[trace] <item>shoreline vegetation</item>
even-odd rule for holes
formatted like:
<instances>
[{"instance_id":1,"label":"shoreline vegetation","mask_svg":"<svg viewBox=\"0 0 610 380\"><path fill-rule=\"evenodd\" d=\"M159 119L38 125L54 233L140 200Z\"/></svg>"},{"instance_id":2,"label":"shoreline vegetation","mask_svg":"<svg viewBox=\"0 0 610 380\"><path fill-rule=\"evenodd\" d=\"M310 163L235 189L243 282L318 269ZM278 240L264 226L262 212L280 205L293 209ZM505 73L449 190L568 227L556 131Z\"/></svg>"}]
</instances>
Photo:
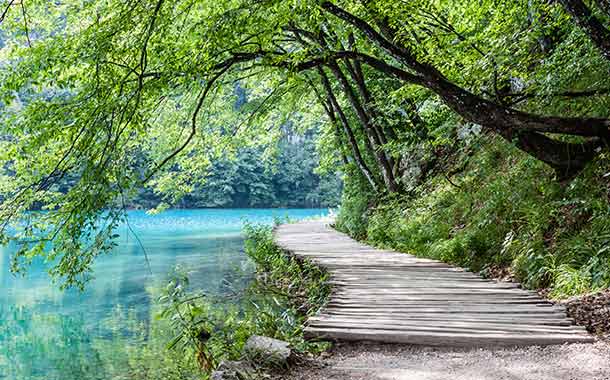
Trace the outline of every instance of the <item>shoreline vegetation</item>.
<instances>
[{"instance_id":1,"label":"shoreline vegetation","mask_svg":"<svg viewBox=\"0 0 610 380\"><path fill-rule=\"evenodd\" d=\"M163 309L158 318L168 322L175 336L167 345L173 358L178 351L180 359L171 364L177 369L172 375L177 379L198 378L210 378L216 368L229 369L240 372L240 376L254 376L258 373L282 373L291 365L311 355L316 355L327 350L331 344L321 341L306 341L303 336L303 328L306 318L316 313L325 303L330 291L326 273L315 265L292 257L275 245L272 234L273 226L263 225L249 225L244 226L245 241L244 245L246 254L256 266L256 275L252 285L245 290L237 304L231 304L227 298L213 299L186 291L189 279L184 275L177 275L167 286L164 295L159 298ZM276 362L272 357L258 357L254 361L246 355L244 349L248 340L255 335L276 339L290 344L291 354L287 361ZM160 379L168 373L159 373ZM189 369L181 373L184 368Z\"/></svg>"}]
</instances>

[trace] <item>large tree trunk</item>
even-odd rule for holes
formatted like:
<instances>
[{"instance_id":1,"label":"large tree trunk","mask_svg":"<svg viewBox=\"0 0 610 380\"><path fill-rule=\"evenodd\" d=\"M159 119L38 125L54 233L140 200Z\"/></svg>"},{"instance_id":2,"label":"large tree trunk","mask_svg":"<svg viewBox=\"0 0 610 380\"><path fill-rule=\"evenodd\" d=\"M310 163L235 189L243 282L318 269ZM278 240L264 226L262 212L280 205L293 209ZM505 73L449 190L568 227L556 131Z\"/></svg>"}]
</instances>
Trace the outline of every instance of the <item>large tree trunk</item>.
<instances>
[{"instance_id":1,"label":"large tree trunk","mask_svg":"<svg viewBox=\"0 0 610 380\"><path fill-rule=\"evenodd\" d=\"M483 98L454 84L446 78L434 67L426 63L421 63L407 47L390 42L393 38L385 38L365 21L328 2L322 4L324 9L354 26L375 43L396 59L418 74L407 73L374 58L364 61L379 69L385 69L387 73L412 83L426 87L439 95L448 106L465 119L498 133L509 141L518 140L517 146L529 154L547 163L561 173L573 173L582 169L585 160L594 156L594 151L610 137L610 120L599 118L551 117L535 115L512 109ZM541 133L557 133L581 136L598 137L597 140L581 144L566 143L552 140ZM576 158L573 153L582 150L586 150ZM387 25L384 33L393 34ZM533 139L528 143L524 140ZM356 55L350 54L350 58Z\"/></svg>"},{"instance_id":2,"label":"large tree trunk","mask_svg":"<svg viewBox=\"0 0 610 380\"><path fill-rule=\"evenodd\" d=\"M606 28L598 18L594 15L589 7L581 0L559 0L566 10L583 30L598 48L606 59L610 60L610 30ZM605 2L606 8L608 5L608 1L604 1L598 0L598 3L603 10ZM610 13L610 9L604 9L606 13Z\"/></svg>"},{"instance_id":3,"label":"large tree trunk","mask_svg":"<svg viewBox=\"0 0 610 380\"><path fill-rule=\"evenodd\" d=\"M372 172L366 163L362 155L358 146L357 140L349 124L349 122L338 101L333 91L329 80L326 74L322 68L318 66L318 72L329 101L337 115L338 115L346 135L356 163L358 168L374 190L378 192L378 185Z\"/></svg>"}]
</instances>

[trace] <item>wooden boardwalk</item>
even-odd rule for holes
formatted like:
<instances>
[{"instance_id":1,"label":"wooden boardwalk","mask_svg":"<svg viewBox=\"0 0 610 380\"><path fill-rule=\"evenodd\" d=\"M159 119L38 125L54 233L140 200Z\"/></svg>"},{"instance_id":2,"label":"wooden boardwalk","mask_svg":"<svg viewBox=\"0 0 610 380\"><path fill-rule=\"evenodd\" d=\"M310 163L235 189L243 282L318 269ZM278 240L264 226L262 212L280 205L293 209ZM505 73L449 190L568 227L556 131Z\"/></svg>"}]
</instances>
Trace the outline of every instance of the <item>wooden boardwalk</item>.
<instances>
[{"instance_id":1,"label":"wooden boardwalk","mask_svg":"<svg viewBox=\"0 0 610 380\"><path fill-rule=\"evenodd\" d=\"M583 327L573 325L573 321L567 318L564 308L547 302L534 292L521 289L518 284L483 279L478 275L440 262L391 251L377 249L364 245L329 227L326 222L319 220L280 225L274 232L276 244L295 255L314 262L329 271L333 288L329 302L316 316L309 319L305 332L307 336L336 340L360 341L365 340L395 343L452 346L542 345L594 341Z\"/></svg>"}]
</instances>

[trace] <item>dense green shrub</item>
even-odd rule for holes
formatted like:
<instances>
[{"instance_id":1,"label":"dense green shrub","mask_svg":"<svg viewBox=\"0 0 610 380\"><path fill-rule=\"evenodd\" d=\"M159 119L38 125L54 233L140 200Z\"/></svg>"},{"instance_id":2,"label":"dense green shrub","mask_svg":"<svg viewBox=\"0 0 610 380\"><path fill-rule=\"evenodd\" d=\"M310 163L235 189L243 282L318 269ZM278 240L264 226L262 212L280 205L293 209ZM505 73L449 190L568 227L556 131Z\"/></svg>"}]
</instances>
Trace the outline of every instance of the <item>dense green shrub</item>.
<instances>
[{"instance_id":1,"label":"dense green shrub","mask_svg":"<svg viewBox=\"0 0 610 380\"><path fill-rule=\"evenodd\" d=\"M305 317L315 314L325 303L330 293L330 286L327 282L328 274L317 266L307 261L300 260L293 256L289 255L275 244L273 240L272 228L265 225L246 225L245 230L246 239L245 246L246 253L255 263L258 269L258 277L254 289L263 293L268 292L282 297L285 304L289 305L289 309L298 312L298 322L304 322ZM295 333L301 333L300 328L303 324L295 324ZM279 339L289 340L295 336L278 336ZM302 340L302 335L296 336L298 343L306 344Z\"/></svg>"},{"instance_id":2,"label":"dense green shrub","mask_svg":"<svg viewBox=\"0 0 610 380\"><path fill-rule=\"evenodd\" d=\"M368 212L371 204L374 200L374 194L365 180L353 165L349 165L345 167L344 184L341 201L341 211L338 216L336 222L339 229L358 239L362 239L366 236L368 220Z\"/></svg>"}]
</instances>

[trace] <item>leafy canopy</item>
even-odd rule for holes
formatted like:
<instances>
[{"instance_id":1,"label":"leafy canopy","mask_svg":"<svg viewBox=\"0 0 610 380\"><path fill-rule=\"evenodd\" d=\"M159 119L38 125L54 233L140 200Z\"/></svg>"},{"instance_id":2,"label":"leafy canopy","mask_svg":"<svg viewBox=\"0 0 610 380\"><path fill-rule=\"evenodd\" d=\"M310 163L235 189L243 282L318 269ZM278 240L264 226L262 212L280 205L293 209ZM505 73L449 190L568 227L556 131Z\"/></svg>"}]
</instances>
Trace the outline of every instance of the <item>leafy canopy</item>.
<instances>
[{"instance_id":1,"label":"leafy canopy","mask_svg":"<svg viewBox=\"0 0 610 380\"><path fill-rule=\"evenodd\" d=\"M304 130L331 118L314 68L330 62L329 54L347 49L377 57L395 68L402 64L368 39L363 32L329 13L325 2L317 0L86 0L24 0L5 4L7 11L0 28L6 44L0 51L1 141L0 240L15 243L21 248L14 258L14 269L19 272L37 255L55 263L52 273L63 279L64 286L81 285L87 281L94 258L112 248L113 228L125 218L124 206L144 185L152 188L171 204L203 184L213 162L236 155L238 148L267 146L279 140L281 126L290 120ZM523 2L500 2L493 0L369 0L332 3L376 26L382 24L392 32L394 46L408 46L420 66L431 65L452 82L480 97L501 99L502 91L518 89L521 110L573 116L589 115L607 117L608 97L586 99L574 104L553 96L560 91L596 88L605 83L609 65L559 4L542 0ZM374 167L382 154L399 163L404 143L434 138L446 142L454 138L456 125L462 121L427 87L404 82L364 65L377 112L387 127L396 129L397 138L370 148L368 123L353 129L353 142L335 131L336 123L325 123L321 135L322 168L334 168L340 155L347 165L353 166L358 148L363 151L359 164ZM237 108L236 82L249 90L248 104ZM424 128L412 128L419 122L407 109L424 111ZM345 122L358 124L356 112L348 112ZM343 92L337 101L345 106L349 97ZM327 36L326 46L320 46L319 35ZM333 80L330 90L342 88ZM411 76L414 67L402 70ZM27 212L42 207L45 212Z\"/></svg>"}]
</instances>

